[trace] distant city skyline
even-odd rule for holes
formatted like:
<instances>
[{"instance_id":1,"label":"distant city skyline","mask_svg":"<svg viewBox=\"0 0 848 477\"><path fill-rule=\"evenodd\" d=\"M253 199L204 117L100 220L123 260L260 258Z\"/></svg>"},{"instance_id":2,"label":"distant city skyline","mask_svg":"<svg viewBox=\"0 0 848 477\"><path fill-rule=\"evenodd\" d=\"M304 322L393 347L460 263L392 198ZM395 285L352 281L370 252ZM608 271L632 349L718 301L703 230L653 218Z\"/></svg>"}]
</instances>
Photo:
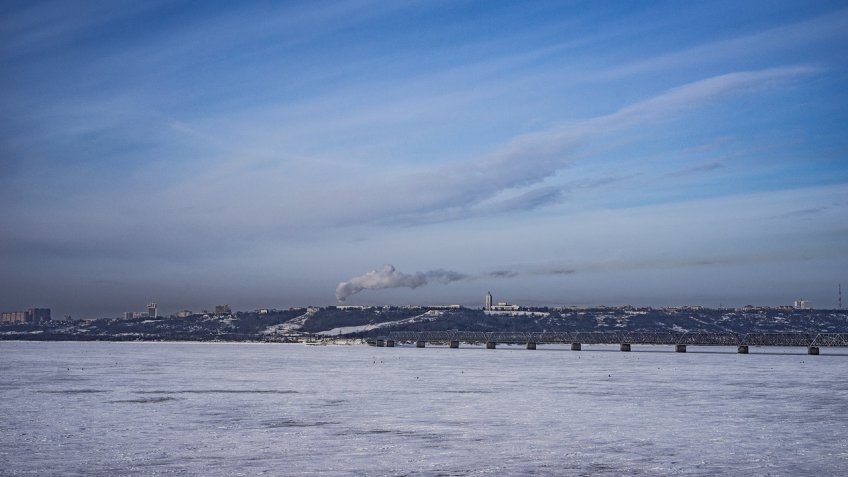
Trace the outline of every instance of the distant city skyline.
<instances>
[{"instance_id":1,"label":"distant city skyline","mask_svg":"<svg viewBox=\"0 0 848 477\"><path fill-rule=\"evenodd\" d=\"M354 305L342 303L315 303L276 307L247 305L243 308L234 308L229 305L198 306L193 310L178 306L169 312L161 313L156 303L149 303L146 311L126 311L121 314L124 319L168 317L174 316L181 318L197 314L223 315L240 312L266 314L272 310L280 310L298 308L338 306L340 308L350 308L392 306L433 307L465 308L501 311L543 307L562 308L581 308L604 307L618 308L632 306L638 308L654 308L658 309L683 308L741 309L746 307L763 308L824 309L841 310L841 286L838 286L836 306L817 306L808 299L799 298L790 303L783 303L776 305L746 303L745 305L739 305L720 303L716 306L708 306L698 303L637 304L633 303L577 303L534 301L518 303L510 303L499 297L495 302L490 290L478 303L470 299L463 302L449 303L445 302L427 303L422 302L398 303L379 303L366 300L362 304ZM18 319L17 315L33 313L34 308L24 311L10 312L3 309L4 321L25 321L30 319ZM70 316L74 319L96 317L92 316L79 317L66 314L53 318L57 320ZM105 314L95 318L121 318L122 317ZM50 309L35 311L45 311L50 316ZM8 319L5 315L16 315Z\"/></svg>"},{"instance_id":2,"label":"distant city skyline","mask_svg":"<svg viewBox=\"0 0 848 477\"><path fill-rule=\"evenodd\" d=\"M848 87L848 7L841 1L801 2L439 2L129 2L5 2L0 15L0 126L0 310L51 309L55 317L118 316L156 302L163 314L230 303L233 310L331 304L478 304L487 289L498 299L526 305L787 305L804 298L817 308L837 308L837 284L848 283Z\"/></svg>"}]
</instances>

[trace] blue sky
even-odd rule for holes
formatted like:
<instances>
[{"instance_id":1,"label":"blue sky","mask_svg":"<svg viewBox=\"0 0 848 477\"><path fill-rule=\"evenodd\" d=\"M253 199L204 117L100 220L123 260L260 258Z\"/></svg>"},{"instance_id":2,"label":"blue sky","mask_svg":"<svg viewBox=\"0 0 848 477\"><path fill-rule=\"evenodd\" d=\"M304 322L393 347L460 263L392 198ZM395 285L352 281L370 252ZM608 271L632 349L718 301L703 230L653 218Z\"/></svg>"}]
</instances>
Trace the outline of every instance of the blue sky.
<instances>
[{"instance_id":1,"label":"blue sky","mask_svg":"<svg viewBox=\"0 0 848 477\"><path fill-rule=\"evenodd\" d=\"M364 289L346 299L353 304L480 303L487 289L498 299L525 304L776 305L807 297L818 307L836 307L836 288L848 268L848 6L843 2L119 2L24 2L0 4L0 260L4 265L0 303L4 310L49 305L56 315L110 316L157 301L165 312L228 303L239 309L335 303L337 285L391 263L399 276L434 277L422 285ZM438 280L440 270L457 279Z\"/></svg>"}]
</instances>

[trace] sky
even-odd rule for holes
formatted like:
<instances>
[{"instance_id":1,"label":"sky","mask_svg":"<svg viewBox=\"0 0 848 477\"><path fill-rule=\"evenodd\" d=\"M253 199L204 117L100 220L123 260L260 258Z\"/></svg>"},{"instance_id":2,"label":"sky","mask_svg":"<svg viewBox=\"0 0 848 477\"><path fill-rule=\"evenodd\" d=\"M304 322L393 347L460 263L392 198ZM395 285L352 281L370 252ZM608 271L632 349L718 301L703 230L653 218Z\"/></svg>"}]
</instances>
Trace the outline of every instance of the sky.
<instances>
[{"instance_id":1,"label":"sky","mask_svg":"<svg viewBox=\"0 0 848 477\"><path fill-rule=\"evenodd\" d=\"M4 1L0 12L0 309L52 308L54 317L112 317L156 301L162 312L209 309L224 302L236 309L344 304L458 304L481 307L487 289L499 301L529 305L784 305L802 297L818 308L836 308L838 283L848 284L848 5L844 1L566 2L437 1L173 2Z\"/></svg>"}]
</instances>

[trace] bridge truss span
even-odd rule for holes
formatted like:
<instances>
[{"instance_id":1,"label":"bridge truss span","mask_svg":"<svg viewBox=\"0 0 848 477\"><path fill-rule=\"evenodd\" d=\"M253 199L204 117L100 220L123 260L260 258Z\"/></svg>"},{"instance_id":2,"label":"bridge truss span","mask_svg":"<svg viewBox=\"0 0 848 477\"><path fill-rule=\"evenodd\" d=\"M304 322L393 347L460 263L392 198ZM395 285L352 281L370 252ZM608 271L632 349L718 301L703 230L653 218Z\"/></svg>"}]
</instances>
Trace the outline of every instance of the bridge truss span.
<instances>
[{"instance_id":1,"label":"bridge truss span","mask_svg":"<svg viewBox=\"0 0 848 477\"><path fill-rule=\"evenodd\" d=\"M519 331L495 332L448 330L446 331L395 331L388 333L386 339L399 343L405 342L455 343L462 342L476 344L482 343L493 344L578 344L599 345L633 344L652 345L695 346L737 346L741 347L754 346L805 347L811 348L826 347L848 347L848 333L813 333L795 332L773 333L752 333L742 334L731 332L633 331L575 332L523 332Z\"/></svg>"}]
</instances>

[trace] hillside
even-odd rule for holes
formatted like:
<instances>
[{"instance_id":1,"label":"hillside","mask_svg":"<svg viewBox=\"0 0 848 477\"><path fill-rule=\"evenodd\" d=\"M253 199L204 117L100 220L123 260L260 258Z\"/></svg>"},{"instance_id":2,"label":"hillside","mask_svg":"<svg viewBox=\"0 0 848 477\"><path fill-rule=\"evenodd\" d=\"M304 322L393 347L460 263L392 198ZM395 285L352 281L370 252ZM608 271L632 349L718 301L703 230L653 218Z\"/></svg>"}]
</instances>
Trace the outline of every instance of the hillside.
<instances>
[{"instance_id":1,"label":"hillside","mask_svg":"<svg viewBox=\"0 0 848 477\"><path fill-rule=\"evenodd\" d=\"M391 331L429 331L452 330L483 331L648 331L716 331L741 333L762 332L848 332L848 312L841 310L788 310L766 309L725 310L705 309L701 310L606 308L567 310L537 309L534 313L520 316L488 314L480 310L465 309L447 310L429 310L424 308L392 307L353 309L327 307L307 309L299 308L261 314L240 312L223 316L195 315L185 318L131 319L104 319L84 321L54 321L44 324L5 324L0 327L0 339L27 340L106 340L117 341L140 340L175 341L298 341L308 337L326 336L356 338L376 337Z\"/></svg>"}]
</instances>

